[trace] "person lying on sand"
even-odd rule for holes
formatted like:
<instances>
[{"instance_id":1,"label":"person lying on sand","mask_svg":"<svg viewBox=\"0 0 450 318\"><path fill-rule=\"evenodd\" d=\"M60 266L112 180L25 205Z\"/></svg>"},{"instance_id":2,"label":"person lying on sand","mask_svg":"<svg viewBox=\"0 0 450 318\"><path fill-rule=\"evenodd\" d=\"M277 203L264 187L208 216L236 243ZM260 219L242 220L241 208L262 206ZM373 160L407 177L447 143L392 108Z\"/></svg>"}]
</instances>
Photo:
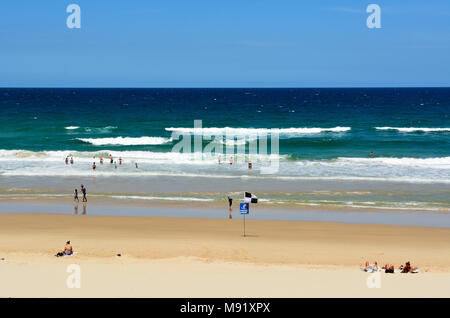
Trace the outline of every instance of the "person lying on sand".
<instances>
[{"instance_id":1,"label":"person lying on sand","mask_svg":"<svg viewBox=\"0 0 450 318\"><path fill-rule=\"evenodd\" d=\"M401 267L401 273L412 273L417 271L418 269L417 267L413 267L411 266L409 260L408 263L407 261L403 267Z\"/></svg>"},{"instance_id":2,"label":"person lying on sand","mask_svg":"<svg viewBox=\"0 0 450 318\"><path fill-rule=\"evenodd\" d=\"M386 264L384 268L385 269L385 273L394 273L394 266L391 264Z\"/></svg>"},{"instance_id":3,"label":"person lying on sand","mask_svg":"<svg viewBox=\"0 0 450 318\"><path fill-rule=\"evenodd\" d=\"M372 264L370 264L370 266L368 261L366 261L365 266L363 269L363 271L368 272L377 272L378 270L378 266L376 261Z\"/></svg>"},{"instance_id":4,"label":"person lying on sand","mask_svg":"<svg viewBox=\"0 0 450 318\"><path fill-rule=\"evenodd\" d=\"M72 255L73 253L73 249L70 243L70 241L67 241L63 251L60 252L55 255L58 257L68 255Z\"/></svg>"}]
</instances>

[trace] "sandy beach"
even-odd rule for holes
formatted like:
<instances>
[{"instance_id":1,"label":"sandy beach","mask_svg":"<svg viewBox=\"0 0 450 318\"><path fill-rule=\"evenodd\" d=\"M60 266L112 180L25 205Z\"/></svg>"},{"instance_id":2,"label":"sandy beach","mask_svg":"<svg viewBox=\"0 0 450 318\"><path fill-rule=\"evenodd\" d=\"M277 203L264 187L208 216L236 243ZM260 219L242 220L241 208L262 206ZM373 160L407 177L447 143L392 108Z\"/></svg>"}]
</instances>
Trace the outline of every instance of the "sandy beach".
<instances>
[{"instance_id":1,"label":"sandy beach","mask_svg":"<svg viewBox=\"0 0 450 318\"><path fill-rule=\"evenodd\" d=\"M247 237L242 237L242 220L186 218L60 215L40 214L0 214L0 297L318 297L450 297L450 229L444 228L287 221L247 220ZM381 266L389 262L397 267L407 261L420 268L420 274L380 274L380 288L368 288L367 281L370 274L362 272L359 267L366 261L377 261ZM67 288L67 266L71 264L78 264L81 270L81 288ZM53 255L63 248L66 240L71 240L77 255L58 259Z\"/></svg>"}]
</instances>

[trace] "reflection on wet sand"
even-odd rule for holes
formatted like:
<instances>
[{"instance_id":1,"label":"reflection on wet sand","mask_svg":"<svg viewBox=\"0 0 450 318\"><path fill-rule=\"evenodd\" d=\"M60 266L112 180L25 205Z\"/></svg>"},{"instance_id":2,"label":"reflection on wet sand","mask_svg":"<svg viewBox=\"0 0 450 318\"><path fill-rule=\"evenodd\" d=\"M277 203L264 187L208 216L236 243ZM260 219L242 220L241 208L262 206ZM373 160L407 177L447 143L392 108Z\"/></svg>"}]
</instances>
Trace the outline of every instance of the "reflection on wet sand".
<instances>
[{"instance_id":1,"label":"reflection on wet sand","mask_svg":"<svg viewBox=\"0 0 450 318\"><path fill-rule=\"evenodd\" d=\"M86 215L87 213L87 202L82 202L82 215ZM75 201L73 202L74 210L74 215L78 215L78 210L79 202Z\"/></svg>"}]
</instances>

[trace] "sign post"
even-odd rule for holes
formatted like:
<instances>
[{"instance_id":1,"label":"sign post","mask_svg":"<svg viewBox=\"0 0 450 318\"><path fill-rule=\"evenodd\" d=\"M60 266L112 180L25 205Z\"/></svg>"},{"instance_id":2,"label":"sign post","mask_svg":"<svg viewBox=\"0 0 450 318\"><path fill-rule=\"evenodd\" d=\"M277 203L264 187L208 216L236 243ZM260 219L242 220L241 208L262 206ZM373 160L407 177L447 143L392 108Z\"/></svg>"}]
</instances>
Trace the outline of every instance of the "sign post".
<instances>
[{"instance_id":1,"label":"sign post","mask_svg":"<svg viewBox=\"0 0 450 318\"><path fill-rule=\"evenodd\" d=\"M245 238L245 218L246 214L249 214L249 203L240 203L240 214L244 215L243 216L243 235Z\"/></svg>"}]
</instances>

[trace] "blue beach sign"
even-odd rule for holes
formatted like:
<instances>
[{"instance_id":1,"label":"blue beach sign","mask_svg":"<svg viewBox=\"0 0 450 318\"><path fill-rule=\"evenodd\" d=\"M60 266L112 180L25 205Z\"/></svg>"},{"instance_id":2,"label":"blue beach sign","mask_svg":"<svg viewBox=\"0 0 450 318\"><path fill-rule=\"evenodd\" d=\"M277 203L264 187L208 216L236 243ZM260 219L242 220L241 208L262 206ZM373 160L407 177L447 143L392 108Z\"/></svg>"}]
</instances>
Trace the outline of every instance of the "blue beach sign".
<instances>
[{"instance_id":1,"label":"blue beach sign","mask_svg":"<svg viewBox=\"0 0 450 318\"><path fill-rule=\"evenodd\" d=\"M249 203L240 203L240 214L249 214Z\"/></svg>"}]
</instances>

